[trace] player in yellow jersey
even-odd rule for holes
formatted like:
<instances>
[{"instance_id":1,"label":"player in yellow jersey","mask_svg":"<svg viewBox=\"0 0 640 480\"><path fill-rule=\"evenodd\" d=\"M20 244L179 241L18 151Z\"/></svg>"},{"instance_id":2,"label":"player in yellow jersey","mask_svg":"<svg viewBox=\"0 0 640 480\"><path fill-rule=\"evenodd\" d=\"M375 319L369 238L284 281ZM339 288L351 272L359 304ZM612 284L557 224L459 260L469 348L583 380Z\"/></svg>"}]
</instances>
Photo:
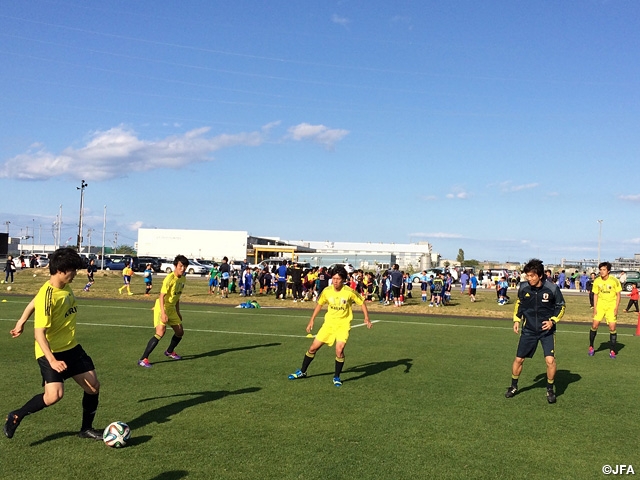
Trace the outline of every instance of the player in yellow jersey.
<instances>
[{"instance_id":1,"label":"player in yellow jersey","mask_svg":"<svg viewBox=\"0 0 640 480\"><path fill-rule=\"evenodd\" d=\"M605 320L609 328L610 338L610 358L615 359L616 355L617 332L616 327L617 317L621 294L622 287L619 280L609 274L612 266L610 262L603 262L598 265L600 276L593 281L592 292L594 294L593 315L593 322L590 331L590 344L588 352L589 356L595 355L594 343L600 321Z\"/></svg>"},{"instance_id":2,"label":"player in yellow jersey","mask_svg":"<svg viewBox=\"0 0 640 480\"><path fill-rule=\"evenodd\" d=\"M146 348L142 356L138 362L139 366L149 368L152 366L148 358L159 342L165 334L167 324L175 331L168 348L163 354L175 360L180 360L181 358L175 351L176 347L181 340L184 334L182 323L182 317L179 306L181 295L185 286L185 271L189 264L189 260L184 255L177 255L173 261L174 271L168 275L164 279L159 297L156 301L153 309L154 313L154 319L155 335L150 339Z\"/></svg>"},{"instance_id":3,"label":"player in yellow jersey","mask_svg":"<svg viewBox=\"0 0 640 480\"><path fill-rule=\"evenodd\" d=\"M355 303L361 306L364 316L364 322L369 330L372 326L366 305L360 295L345 284L348 275L343 266L336 266L332 272L332 285L324 289L320 295L315 309L305 331L310 334L313 328L315 319L325 303L329 306L323 324L304 357L301 369L287 377L291 380L307 377L307 370L317 351L324 345L332 346L335 341L336 347L335 372L333 383L337 388L342 386L340 375L344 365L344 349L349 336L350 324L353 317L352 304Z\"/></svg>"},{"instance_id":4,"label":"player in yellow jersey","mask_svg":"<svg viewBox=\"0 0 640 480\"><path fill-rule=\"evenodd\" d=\"M133 275L133 271L130 265L132 265L128 262L122 272L124 284L123 286L119 288L119 292L121 295L123 291L126 287L129 296L133 295L133 294L130 289L130 287L131 279Z\"/></svg>"},{"instance_id":5,"label":"player in yellow jersey","mask_svg":"<svg viewBox=\"0 0 640 480\"><path fill-rule=\"evenodd\" d=\"M49 264L50 278L41 288L27 308L11 333L13 337L19 336L27 319L35 311L34 335L35 339L35 355L40 367L45 392L35 396L20 408L9 413L3 429L4 433L8 438L12 438L18 426L26 415L35 413L58 402L64 396L64 380L72 378L84 389L82 424L78 437L102 440L102 431L93 429L92 425L97 410L100 385L95 370L93 362L75 338L77 305L75 297L69 285L73 281L78 269L84 268L84 263L80 256L71 248L62 248L53 253Z\"/></svg>"}]
</instances>

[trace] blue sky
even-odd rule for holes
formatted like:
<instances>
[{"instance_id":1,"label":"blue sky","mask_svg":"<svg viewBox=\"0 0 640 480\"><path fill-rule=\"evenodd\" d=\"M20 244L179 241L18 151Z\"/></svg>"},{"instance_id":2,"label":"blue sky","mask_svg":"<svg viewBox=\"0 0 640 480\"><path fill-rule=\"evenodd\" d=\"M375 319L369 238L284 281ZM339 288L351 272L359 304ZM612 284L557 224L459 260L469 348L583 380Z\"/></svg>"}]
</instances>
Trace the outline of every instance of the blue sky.
<instances>
[{"instance_id":1,"label":"blue sky","mask_svg":"<svg viewBox=\"0 0 640 480\"><path fill-rule=\"evenodd\" d=\"M86 180L84 229L93 228L93 245L102 237L103 211L107 205L107 241L133 245L139 227L246 230L255 235L300 240L396 242L428 241L445 257L454 258L461 247L467 259L523 261L535 255L550 263L566 259L598 258L599 223L602 219L601 257L611 259L640 253L640 130L640 4L635 1L327 1L323 2L201 1L178 2L159 0L93 2L32 0L28 2L4 2L0 18L0 229L16 236L36 227L36 240L51 242L51 225L63 205L63 241L77 234L80 181Z\"/></svg>"}]
</instances>

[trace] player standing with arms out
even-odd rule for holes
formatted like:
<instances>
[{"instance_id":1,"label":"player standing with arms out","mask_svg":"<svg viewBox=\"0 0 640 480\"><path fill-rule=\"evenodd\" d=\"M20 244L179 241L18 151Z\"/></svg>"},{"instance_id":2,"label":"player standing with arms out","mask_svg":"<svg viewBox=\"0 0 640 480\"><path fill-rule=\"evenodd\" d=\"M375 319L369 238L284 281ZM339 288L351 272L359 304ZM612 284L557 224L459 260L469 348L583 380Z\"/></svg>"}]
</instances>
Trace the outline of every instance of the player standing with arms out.
<instances>
[{"instance_id":1,"label":"player standing with arms out","mask_svg":"<svg viewBox=\"0 0 640 480\"><path fill-rule=\"evenodd\" d=\"M146 348L142 356L138 362L139 366L149 368L152 366L148 359L151 354L165 334L167 325L171 326L174 331L170 344L164 355L178 361L182 358L175 352L175 348L182 339L184 332L179 305L180 298L185 286L185 271L189 264L188 259L182 255L177 255L173 261L174 271L167 275L164 279L159 297L156 301L153 309L154 313L154 319L155 335L150 339Z\"/></svg>"},{"instance_id":2,"label":"player standing with arms out","mask_svg":"<svg viewBox=\"0 0 640 480\"><path fill-rule=\"evenodd\" d=\"M590 331L590 344L588 352L589 356L593 356L595 351L593 347L600 321L606 320L610 334L610 358L615 359L616 355L617 332L616 327L617 316L621 295L622 287L620 281L609 274L611 270L611 263L607 262L603 262L598 265L600 276L593 281L592 292L594 296L593 311L593 322Z\"/></svg>"},{"instance_id":3,"label":"player standing with arms out","mask_svg":"<svg viewBox=\"0 0 640 480\"><path fill-rule=\"evenodd\" d=\"M364 316L364 322L369 330L372 326L366 305L362 297L349 287L345 285L348 275L343 266L337 266L332 271L332 285L324 289L320 295L306 330L310 334L313 328L315 319L325 303L329 306L323 324L304 357L301 369L287 377L292 380L306 377L308 368L318 350L324 345L332 346L335 341L336 347L335 371L333 383L337 388L342 386L340 375L344 365L344 349L349 336L350 324L353 317L352 304L355 303L361 306Z\"/></svg>"},{"instance_id":4,"label":"player standing with arms out","mask_svg":"<svg viewBox=\"0 0 640 480\"><path fill-rule=\"evenodd\" d=\"M547 384L547 401L551 404L556 402L556 396L554 390L554 380L557 367L555 357L555 344L556 322L560 320L564 314L565 308L565 302L559 287L547 279L544 275L544 267L542 261L537 259L531 259L523 268L527 281L520 284L518 295L514 310L513 329L516 334L520 333L516 356L512 368L512 382L505 394L505 398L511 398L516 394L518 386L518 380L522 370L525 358L533 358L539 341L542 346L546 362Z\"/></svg>"},{"instance_id":5,"label":"player standing with arms out","mask_svg":"<svg viewBox=\"0 0 640 480\"><path fill-rule=\"evenodd\" d=\"M64 379L72 378L84 389L82 424L78 437L98 440L102 440L102 431L93 429L92 425L98 407L100 386L92 359L86 353L75 338L77 305L75 297L69 285L73 281L78 269L84 268L84 263L80 256L71 248L61 248L52 254L49 267L51 277L40 289L35 298L30 302L18 323L11 333L14 338L21 334L24 324L35 310L34 334L35 338L35 355L40 368L44 386L44 394L38 394L20 408L9 413L4 426L4 434L9 438L13 437L18 426L27 415L35 413L58 402L64 396Z\"/></svg>"},{"instance_id":6,"label":"player standing with arms out","mask_svg":"<svg viewBox=\"0 0 640 480\"><path fill-rule=\"evenodd\" d=\"M122 272L124 284L123 286L119 288L119 292L121 295L125 287L127 291L129 296L133 295L133 294L130 290L131 276L132 278L133 272L133 271L128 262Z\"/></svg>"}]
</instances>

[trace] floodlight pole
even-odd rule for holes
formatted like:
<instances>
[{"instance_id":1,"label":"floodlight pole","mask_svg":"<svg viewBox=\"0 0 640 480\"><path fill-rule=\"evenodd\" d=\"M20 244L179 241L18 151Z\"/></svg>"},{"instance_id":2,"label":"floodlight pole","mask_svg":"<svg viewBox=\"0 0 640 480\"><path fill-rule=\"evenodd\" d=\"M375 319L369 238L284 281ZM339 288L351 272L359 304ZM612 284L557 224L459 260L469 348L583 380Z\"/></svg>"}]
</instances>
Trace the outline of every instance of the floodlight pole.
<instances>
[{"instance_id":1,"label":"floodlight pole","mask_svg":"<svg viewBox=\"0 0 640 480\"><path fill-rule=\"evenodd\" d=\"M599 223L599 227L598 246L598 253L597 262L598 266L600 264L601 254L601 242L602 226L603 220L601 219L596 221Z\"/></svg>"},{"instance_id":2,"label":"floodlight pole","mask_svg":"<svg viewBox=\"0 0 640 480\"><path fill-rule=\"evenodd\" d=\"M81 252L82 236L83 213L84 193L84 189L89 185L83 180L81 180L81 187L75 187L81 191L80 207L79 218L79 226L77 240L77 250L79 254Z\"/></svg>"}]
</instances>

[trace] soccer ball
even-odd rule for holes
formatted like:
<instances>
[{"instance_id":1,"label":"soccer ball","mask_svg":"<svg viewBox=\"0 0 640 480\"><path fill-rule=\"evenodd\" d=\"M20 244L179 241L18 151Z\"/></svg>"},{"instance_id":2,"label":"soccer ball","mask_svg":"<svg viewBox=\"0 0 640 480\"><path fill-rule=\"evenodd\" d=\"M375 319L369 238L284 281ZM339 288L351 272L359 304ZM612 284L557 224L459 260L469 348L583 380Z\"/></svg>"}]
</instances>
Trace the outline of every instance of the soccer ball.
<instances>
[{"instance_id":1,"label":"soccer ball","mask_svg":"<svg viewBox=\"0 0 640 480\"><path fill-rule=\"evenodd\" d=\"M149 272L145 272L144 275L144 277L149 277L151 274Z\"/></svg>"},{"instance_id":2,"label":"soccer ball","mask_svg":"<svg viewBox=\"0 0 640 480\"><path fill-rule=\"evenodd\" d=\"M11 291L12 290L12 286L7 286L7 291Z\"/></svg>"},{"instance_id":3,"label":"soccer ball","mask_svg":"<svg viewBox=\"0 0 640 480\"><path fill-rule=\"evenodd\" d=\"M131 433L130 427L125 422L116 421L108 425L105 429L103 435L103 441L108 446L116 448L120 448L125 446L130 437Z\"/></svg>"},{"instance_id":4,"label":"soccer ball","mask_svg":"<svg viewBox=\"0 0 640 480\"><path fill-rule=\"evenodd\" d=\"M33 276L34 277L36 277L38 275L34 273Z\"/></svg>"}]
</instances>

